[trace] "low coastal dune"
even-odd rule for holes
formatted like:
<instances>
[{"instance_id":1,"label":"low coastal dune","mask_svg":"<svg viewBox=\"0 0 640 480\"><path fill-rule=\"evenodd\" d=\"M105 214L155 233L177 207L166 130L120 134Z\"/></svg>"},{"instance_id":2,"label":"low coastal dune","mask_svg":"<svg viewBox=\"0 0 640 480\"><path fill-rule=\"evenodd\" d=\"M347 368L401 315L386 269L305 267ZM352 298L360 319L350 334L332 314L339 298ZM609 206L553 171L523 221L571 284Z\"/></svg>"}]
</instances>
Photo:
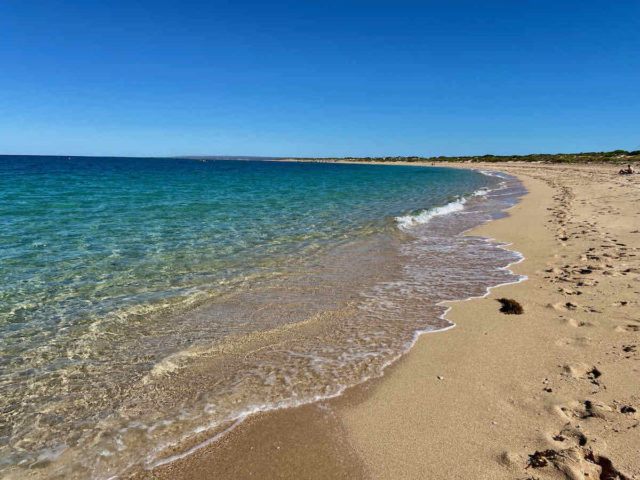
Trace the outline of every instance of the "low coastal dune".
<instances>
[{"instance_id":1,"label":"low coastal dune","mask_svg":"<svg viewBox=\"0 0 640 480\"><path fill-rule=\"evenodd\" d=\"M214 443L172 463L133 475L137 478L201 479L212 478L293 478L458 479L640 479L640 247L640 177L617 175L615 166L506 163L469 166L516 174L530 192L503 218L468 232L508 242L526 258L511 269L529 280L493 289L487 297L452 304L446 317L457 324L457 328L422 336L412 350L378 379L351 389L339 398L297 408L256 415ZM523 315L504 315L497 298L513 298L524 307Z\"/></svg>"}]
</instances>

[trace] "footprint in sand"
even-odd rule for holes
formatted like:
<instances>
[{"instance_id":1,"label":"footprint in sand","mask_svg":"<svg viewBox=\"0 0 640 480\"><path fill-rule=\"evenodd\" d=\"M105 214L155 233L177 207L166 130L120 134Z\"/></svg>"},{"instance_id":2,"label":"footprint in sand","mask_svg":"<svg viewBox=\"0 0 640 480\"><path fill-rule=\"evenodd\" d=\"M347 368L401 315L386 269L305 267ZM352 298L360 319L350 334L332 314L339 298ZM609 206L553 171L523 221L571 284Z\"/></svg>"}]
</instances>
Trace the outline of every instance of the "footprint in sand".
<instances>
[{"instance_id":1,"label":"footprint in sand","mask_svg":"<svg viewBox=\"0 0 640 480\"><path fill-rule=\"evenodd\" d=\"M562 430L552 437L552 441L561 443L564 449L570 446L584 446L588 443L588 439L586 435L581 431L568 423Z\"/></svg>"},{"instance_id":2,"label":"footprint in sand","mask_svg":"<svg viewBox=\"0 0 640 480\"><path fill-rule=\"evenodd\" d=\"M578 379L588 380L592 383L596 385L600 385L600 377L602 376L602 372L598 368L594 366L589 366L583 363L576 363L572 364L567 364L562 367L563 375Z\"/></svg>"},{"instance_id":3,"label":"footprint in sand","mask_svg":"<svg viewBox=\"0 0 640 480\"><path fill-rule=\"evenodd\" d=\"M567 289L562 287L558 289L559 292L566 295L582 295L582 292L577 290Z\"/></svg>"},{"instance_id":4,"label":"footprint in sand","mask_svg":"<svg viewBox=\"0 0 640 480\"><path fill-rule=\"evenodd\" d=\"M603 403L589 400L584 401L585 415L583 418L598 418L606 420L610 420L613 419L613 415L615 412L615 410L609 406Z\"/></svg>"},{"instance_id":5,"label":"footprint in sand","mask_svg":"<svg viewBox=\"0 0 640 480\"><path fill-rule=\"evenodd\" d=\"M572 327L576 328L585 327L589 327L593 326L593 323L583 321L579 321L572 318L568 318L560 317L561 321Z\"/></svg>"},{"instance_id":6,"label":"footprint in sand","mask_svg":"<svg viewBox=\"0 0 640 480\"><path fill-rule=\"evenodd\" d=\"M547 304L546 307L558 311L575 311L580 309L586 312L599 312L591 307L582 307L577 304L573 302L559 302L554 304Z\"/></svg>"},{"instance_id":7,"label":"footprint in sand","mask_svg":"<svg viewBox=\"0 0 640 480\"><path fill-rule=\"evenodd\" d=\"M619 471L608 457L598 454L588 447L575 446L559 450L551 449L540 451L529 454L526 469L544 469L551 470L562 475L562 478L573 480L588 478L610 480L631 480L631 477ZM535 479L535 476L530 476L529 479Z\"/></svg>"},{"instance_id":8,"label":"footprint in sand","mask_svg":"<svg viewBox=\"0 0 640 480\"><path fill-rule=\"evenodd\" d=\"M587 372L592 368L588 365L583 363L575 363L571 364L566 364L562 366L563 375L567 375L576 378L580 378L586 376Z\"/></svg>"},{"instance_id":9,"label":"footprint in sand","mask_svg":"<svg viewBox=\"0 0 640 480\"><path fill-rule=\"evenodd\" d=\"M574 338L560 338L555 341L555 345L560 346L567 346L584 347L588 346L592 344L591 338L587 337L576 337Z\"/></svg>"},{"instance_id":10,"label":"footprint in sand","mask_svg":"<svg viewBox=\"0 0 640 480\"><path fill-rule=\"evenodd\" d=\"M629 325L615 327L615 331L622 332L636 332L640 331L640 325L628 324Z\"/></svg>"},{"instance_id":11,"label":"footprint in sand","mask_svg":"<svg viewBox=\"0 0 640 480\"><path fill-rule=\"evenodd\" d=\"M617 307L625 307L629 305L631 303L627 300L620 300L611 304L612 306Z\"/></svg>"}]
</instances>

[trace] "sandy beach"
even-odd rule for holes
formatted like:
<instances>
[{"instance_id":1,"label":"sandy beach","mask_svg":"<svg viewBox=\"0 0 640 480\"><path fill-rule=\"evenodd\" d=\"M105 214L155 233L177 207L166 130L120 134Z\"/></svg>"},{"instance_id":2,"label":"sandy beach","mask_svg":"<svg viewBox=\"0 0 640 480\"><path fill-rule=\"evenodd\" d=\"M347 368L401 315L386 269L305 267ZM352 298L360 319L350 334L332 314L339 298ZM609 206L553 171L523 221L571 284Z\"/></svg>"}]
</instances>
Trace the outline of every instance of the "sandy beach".
<instances>
[{"instance_id":1,"label":"sandy beach","mask_svg":"<svg viewBox=\"0 0 640 480\"><path fill-rule=\"evenodd\" d=\"M252 416L218 440L176 461L132 475L135 479L284 478L467 479L640 479L640 210L638 203L640 180L635 176L618 176L615 165L562 165L510 163L449 165L454 167L498 170L520 177L529 193L504 217L467 233L511 243L510 248L524 254L525 260L511 267L514 272L528 276L526 281L493 289L486 297L453 303L446 317L458 326L449 330L421 336L410 352L386 370L383 377L353 388L334 400ZM497 298L514 298L524 307L523 315L504 315Z\"/></svg>"}]
</instances>

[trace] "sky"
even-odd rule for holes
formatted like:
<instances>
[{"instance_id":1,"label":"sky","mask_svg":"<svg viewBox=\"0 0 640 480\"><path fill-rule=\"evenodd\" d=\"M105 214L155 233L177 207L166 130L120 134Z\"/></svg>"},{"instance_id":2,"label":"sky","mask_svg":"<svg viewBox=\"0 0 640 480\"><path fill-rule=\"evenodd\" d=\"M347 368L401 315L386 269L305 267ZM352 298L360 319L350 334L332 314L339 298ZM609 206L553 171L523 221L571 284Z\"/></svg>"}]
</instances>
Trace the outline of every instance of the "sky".
<instances>
[{"instance_id":1,"label":"sky","mask_svg":"<svg viewBox=\"0 0 640 480\"><path fill-rule=\"evenodd\" d=\"M131 156L220 155L303 156L309 157L518 154L640 149L640 1L541 0L477 1L242 1L72 1L4 0L0 1L0 154L116 155Z\"/></svg>"}]
</instances>

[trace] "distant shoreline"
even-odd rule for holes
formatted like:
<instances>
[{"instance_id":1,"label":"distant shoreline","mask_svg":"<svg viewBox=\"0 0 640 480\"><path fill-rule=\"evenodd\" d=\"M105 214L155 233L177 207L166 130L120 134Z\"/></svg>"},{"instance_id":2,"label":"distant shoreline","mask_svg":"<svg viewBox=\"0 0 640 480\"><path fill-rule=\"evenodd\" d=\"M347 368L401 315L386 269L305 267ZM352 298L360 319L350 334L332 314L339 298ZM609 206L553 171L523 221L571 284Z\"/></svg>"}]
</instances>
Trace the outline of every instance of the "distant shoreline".
<instances>
[{"instance_id":1,"label":"distant shoreline","mask_svg":"<svg viewBox=\"0 0 640 480\"><path fill-rule=\"evenodd\" d=\"M437 165L453 163L512 163L516 162L537 163L631 163L640 162L640 150L628 151L622 149L608 152L565 153L551 154L509 155L455 156L419 157L415 156L405 157L400 156L394 157L352 157L334 158L330 157L324 158L299 158L295 157L276 159L275 161L319 162L332 163L410 164L428 164L432 163Z\"/></svg>"},{"instance_id":2,"label":"distant shoreline","mask_svg":"<svg viewBox=\"0 0 640 480\"><path fill-rule=\"evenodd\" d=\"M286 162L335 163L395 164L431 164L438 165L456 163L498 163L502 164L518 162L533 163L550 163L583 164L606 163L618 164L631 163L640 163L640 150L630 151L619 149L614 151L602 152L559 153L552 154L544 153L521 155L498 155L438 156L426 157L414 156L358 157L298 157L292 156L278 157L274 156L228 155L191 155L169 156L119 156L97 155L44 155L0 154L0 160L4 157L47 157L77 159L102 158L178 159L183 160L214 161L263 161Z\"/></svg>"}]
</instances>

